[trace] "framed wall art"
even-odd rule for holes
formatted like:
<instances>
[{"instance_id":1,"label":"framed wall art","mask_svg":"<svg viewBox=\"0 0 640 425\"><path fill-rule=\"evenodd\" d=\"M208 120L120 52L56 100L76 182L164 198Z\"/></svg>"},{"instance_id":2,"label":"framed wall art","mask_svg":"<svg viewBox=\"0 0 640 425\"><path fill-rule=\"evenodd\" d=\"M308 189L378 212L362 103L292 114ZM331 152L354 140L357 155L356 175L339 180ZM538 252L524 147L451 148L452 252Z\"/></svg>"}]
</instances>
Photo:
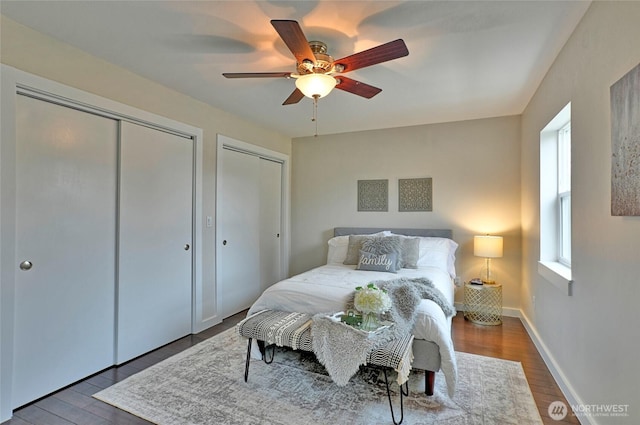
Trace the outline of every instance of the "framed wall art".
<instances>
[{"instance_id":1,"label":"framed wall art","mask_svg":"<svg viewBox=\"0 0 640 425\"><path fill-rule=\"evenodd\" d=\"M388 179L379 179L377 180L357 180L358 189L357 210L365 212L365 211L386 212L388 211Z\"/></svg>"},{"instance_id":2,"label":"framed wall art","mask_svg":"<svg viewBox=\"0 0 640 425\"><path fill-rule=\"evenodd\" d=\"M610 87L611 109L611 142L612 154L611 177L611 215L616 216L640 216L640 63Z\"/></svg>"},{"instance_id":3,"label":"framed wall art","mask_svg":"<svg viewBox=\"0 0 640 425\"><path fill-rule=\"evenodd\" d=\"M432 184L432 178L415 178L413 179L399 179L398 185L399 201L399 212L433 211Z\"/></svg>"}]
</instances>

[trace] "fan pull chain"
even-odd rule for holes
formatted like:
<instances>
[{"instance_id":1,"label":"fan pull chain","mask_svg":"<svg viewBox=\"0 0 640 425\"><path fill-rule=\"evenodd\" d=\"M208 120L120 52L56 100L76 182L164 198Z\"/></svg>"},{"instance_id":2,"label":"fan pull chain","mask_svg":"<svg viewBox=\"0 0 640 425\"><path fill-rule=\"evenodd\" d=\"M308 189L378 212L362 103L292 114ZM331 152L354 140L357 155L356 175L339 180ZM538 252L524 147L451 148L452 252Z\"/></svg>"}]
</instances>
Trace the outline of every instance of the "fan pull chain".
<instances>
[{"instance_id":1,"label":"fan pull chain","mask_svg":"<svg viewBox=\"0 0 640 425\"><path fill-rule=\"evenodd\" d=\"M312 120L315 124L315 132L314 137L318 137L318 131L317 112L318 100L319 96L314 94L313 99L313 113Z\"/></svg>"}]
</instances>

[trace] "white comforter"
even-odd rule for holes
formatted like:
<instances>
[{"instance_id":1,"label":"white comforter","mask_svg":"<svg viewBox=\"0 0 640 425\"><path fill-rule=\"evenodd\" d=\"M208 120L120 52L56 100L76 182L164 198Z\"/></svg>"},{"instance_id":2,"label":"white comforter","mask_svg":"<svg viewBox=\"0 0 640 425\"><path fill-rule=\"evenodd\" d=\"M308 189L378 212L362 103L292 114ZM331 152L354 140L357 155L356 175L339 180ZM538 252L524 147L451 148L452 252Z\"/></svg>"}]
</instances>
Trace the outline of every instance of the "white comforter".
<instances>
[{"instance_id":1,"label":"white comforter","mask_svg":"<svg viewBox=\"0 0 640 425\"><path fill-rule=\"evenodd\" d=\"M448 273L436 267L422 267L418 269L402 269L396 274L381 272L355 270L355 266L331 263L300 274L274 284L266 290L251 307L248 314L250 315L265 309L270 309L308 313L332 313L344 310L347 300L357 286L364 286L370 282L380 280L391 280L401 277L413 278L428 277L453 306L454 286ZM441 308L432 300L422 300L414 330L414 338L432 341L438 345L441 357L441 367L446 379L449 395L453 395L457 378L457 370L451 332L451 318L446 318Z\"/></svg>"}]
</instances>

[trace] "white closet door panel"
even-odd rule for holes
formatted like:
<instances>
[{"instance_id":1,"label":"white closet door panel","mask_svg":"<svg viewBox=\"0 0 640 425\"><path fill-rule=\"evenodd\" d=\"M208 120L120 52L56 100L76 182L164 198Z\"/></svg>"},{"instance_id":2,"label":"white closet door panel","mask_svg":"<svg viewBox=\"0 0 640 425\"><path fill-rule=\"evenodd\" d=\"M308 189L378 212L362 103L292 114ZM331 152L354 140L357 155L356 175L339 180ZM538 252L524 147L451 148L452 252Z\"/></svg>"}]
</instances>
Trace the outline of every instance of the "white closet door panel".
<instances>
[{"instance_id":1,"label":"white closet door panel","mask_svg":"<svg viewBox=\"0 0 640 425\"><path fill-rule=\"evenodd\" d=\"M32 269L16 271L13 408L24 404L113 364L114 328L117 138L117 121L24 96L17 96L17 204L16 246L17 262L30 261Z\"/></svg>"},{"instance_id":2,"label":"white closet door panel","mask_svg":"<svg viewBox=\"0 0 640 425\"><path fill-rule=\"evenodd\" d=\"M259 227L260 197L259 189L260 169L258 157L226 149L222 149L223 155L221 179L222 193L218 195L218 216L217 245L219 262L217 266L219 303L221 317L227 317L249 307L261 293L260 262L259 251L260 231Z\"/></svg>"},{"instance_id":3,"label":"white closet door panel","mask_svg":"<svg viewBox=\"0 0 640 425\"><path fill-rule=\"evenodd\" d=\"M123 362L191 333L192 263L192 179L193 145L192 140L134 124L123 122L121 130L121 140L119 254L117 350L117 363Z\"/></svg>"},{"instance_id":4,"label":"white closet door panel","mask_svg":"<svg viewBox=\"0 0 640 425\"><path fill-rule=\"evenodd\" d=\"M261 278L261 290L265 289L283 278L281 268L281 243L282 239L281 230L282 179L282 164L270 160L260 159L260 236Z\"/></svg>"}]
</instances>

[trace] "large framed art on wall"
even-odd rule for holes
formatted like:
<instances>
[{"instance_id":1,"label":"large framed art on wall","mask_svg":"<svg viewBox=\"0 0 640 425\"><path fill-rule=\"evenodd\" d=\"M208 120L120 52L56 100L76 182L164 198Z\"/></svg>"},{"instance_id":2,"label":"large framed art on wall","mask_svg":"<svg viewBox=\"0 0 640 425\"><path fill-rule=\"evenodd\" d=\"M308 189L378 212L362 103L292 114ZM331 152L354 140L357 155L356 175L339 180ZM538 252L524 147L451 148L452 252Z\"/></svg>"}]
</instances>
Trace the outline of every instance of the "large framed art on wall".
<instances>
[{"instance_id":1,"label":"large framed art on wall","mask_svg":"<svg viewBox=\"0 0 640 425\"><path fill-rule=\"evenodd\" d=\"M611 215L616 216L640 216L640 63L610 87L611 107L611 139L612 155L611 178Z\"/></svg>"}]
</instances>

